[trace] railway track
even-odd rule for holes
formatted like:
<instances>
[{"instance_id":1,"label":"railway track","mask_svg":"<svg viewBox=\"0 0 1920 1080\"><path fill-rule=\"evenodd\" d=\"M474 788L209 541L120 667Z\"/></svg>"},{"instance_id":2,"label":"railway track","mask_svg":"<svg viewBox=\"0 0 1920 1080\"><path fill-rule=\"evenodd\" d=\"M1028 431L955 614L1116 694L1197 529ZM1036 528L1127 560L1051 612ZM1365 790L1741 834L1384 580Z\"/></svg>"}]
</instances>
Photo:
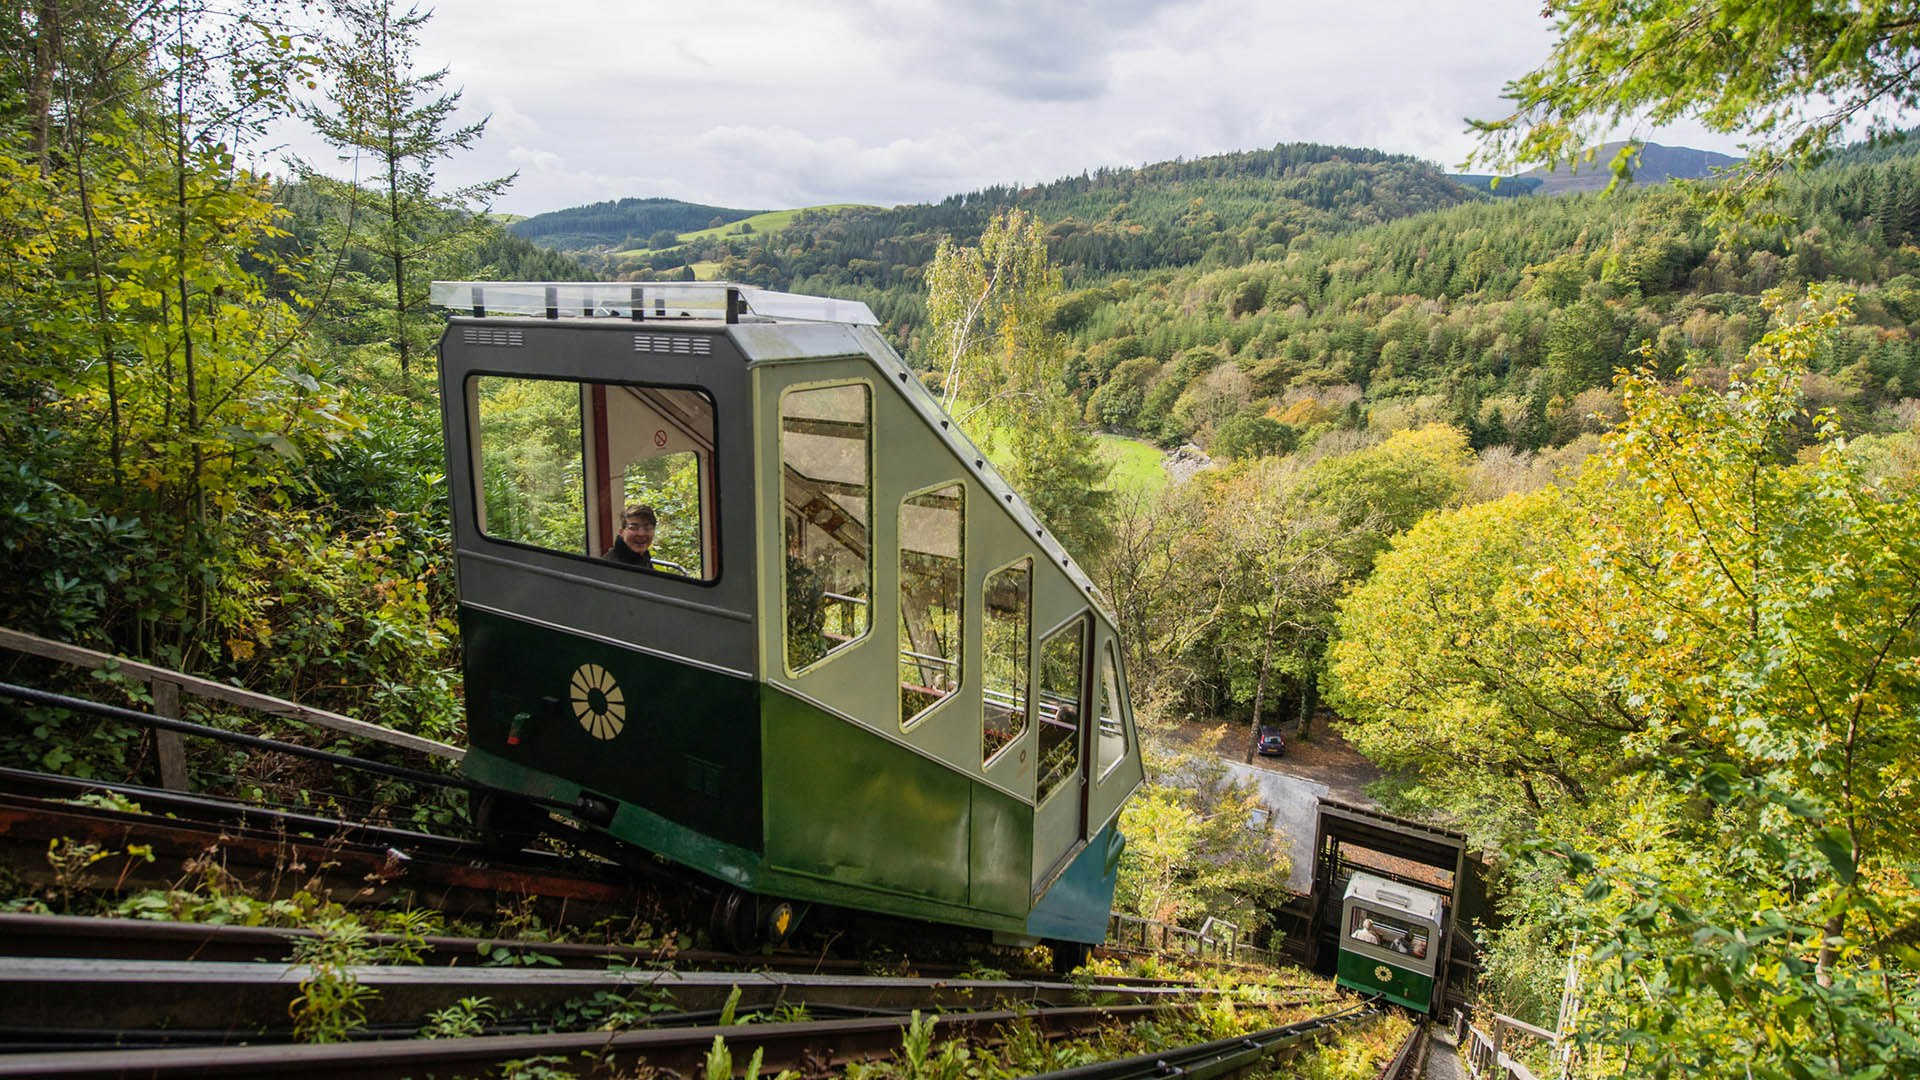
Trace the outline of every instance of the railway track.
<instances>
[{"instance_id":1,"label":"railway track","mask_svg":"<svg viewBox=\"0 0 1920 1080\"><path fill-rule=\"evenodd\" d=\"M925 1045L958 1038L990 1046L1021 1024L1049 1041L1192 1007L1214 990L1110 979L1094 985L1015 979L933 979L611 967L487 967L461 963L361 965L337 972L369 991L363 1025L350 1044L290 1045L289 1007L314 971L279 959L290 932L92 919L17 916L0 920L0 1017L0 1077L319 1075L365 1077L479 1074L507 1062L543 1059L587 1075L644 1066L696 1075L720 1038L739 1063L758 1051L765 1072L791 1068L809 1072L896 1055L916 1024ZM1268 1032L1149 1056L1202 1077L1224 1062L1236 1068L1370 1015L1346 1009ZM486 1001L484 1034L454 1039L413 1038L434 1010ZM125 952L200 951L244 959L156 960L63 955L62 942L100 953L111 939ZM605 1022L639 1029L554 1031ZM1148 1071L1077 1072L1073 1076L1146 1076ZM38 955L13 955L15 949L34 940ZM110 938L105 923L118 923L128 934ZM1319 999L1302 998L1281 1005L1315 1007ZM791 1022L737 1022L757 1015Z\"/></svg>"},{"instance_id":2,"label":"railway track","mask_svg":"<svg viewBox=\"0 0 1920 1080\"><path fill-rule=\"evenodd\" d=\"M1190 1003L1202 992L1177 980L1099 980L1070 984L1021 978L969 979L958 965L914 963L915 979L869 976L862 961L793 952L754 957L700 950L445 936L364 938L369 949L406 944L418 965L347 965L330 971L367 991L367 1012L350 1045L293 1045L289 1006L314 972L299 959L320 935L308 930L11 914L0 921L0 1076L265 1075L410 1076L480 1072L513 1060L548 1059L587 1072L646 1065L689 1073L701 1070L717 1036L734 1045L738 1061L761 1049L764 1070L814 1070L899 1052L910 1012L934 1013L932 1038L992 1043L1010 1025L1028 1023L1044 1038L1066 1037ZM174 886L211 861L256 897L315 889L341 903L437 909L453 917L490 916L510 905L538 902L555 925L627 918L653 902L631 866L612 859L494 850L474 840L351 822L163 790L0 769L0 853L42 888L115 891ZM477 1000L487 1003L482 1035L454 1040L413 1039L430 1013ZM563 1013L579 1026L583 1001L643 1010L645 1030L552 1031ZM86 881L61 880L46 858L53 843L103 852ZM1362 1014L1342 1013L1291 1026L1259 1046L1285 1047ZM728 1017L805 1004L805 1022L724 1024Z\"/></svg>"},{"instance_id":3,"label":"railway track","mask_svg":"<svg viewBox=\"0 0 1920 1080\"><path fill-rule=\"evenodd\" d=\"M370 1035L410 1036L426 1025L432 1013L482 998L496 1024L531 1030L565 1025L565 1018L598 1001L603 1009L629 1009L676 1026L734 1009L741 1016L803 1007L812 1014L903 1016L914 1010L1050 1009L1074 1006L1087 991L1068 983L999 979L935 979L713 971L364 964L331 969L324 975L364 991L364 1027ZM20 1048L292 1041L289 1006L301 998L309 981L321 976L310 965L227 961L136 961L86 958L0 957L0 1040ZM1099 990L1104 1006L1152 1008L1189 1003L1201 996L1189 988L1113 985Z\"/></svg>"},{"instance_id":4,"label":"railway track","mask_svg":"<svg viewBox=\"0 0 1920 1080\"><path fill-rule=\"evenodd\" d=\"M135 786L89 781L7 769L0 771L0 854L33 885L60 886L46 857L51 843L89 845L111 854L90 871L95 883L115 889L169 887L188 875L187 864L211 858L253 894L269 898L316 885L347 904L430 906L454 918L493 914L503 903L537 900L553 918L586 923L632 912L638 899L631 873L614 864L565 859L539 852L499 853L474 840L354 823ZM89 794L114 796L113 805L81 805L71 801ZM137 803L139 812L116 807Z\"/></svg>"},{"instance_id":5,"label":"railway track","mask_svg":"<svg viewBox=\"0 0 1920 1080\"><path fill-rule=\"evenodd\" d=\"M718 1037L739 1061L758 1050L766 1073L789 1068L814 1072L855 1061L889 1057L899 1049L909 1021L890 1016L786 1023L716 1025L631 1031L482 1036L469 1038L291 1046L247 1046L19 1054L0 1057L0 1077L76 1078L93 1077L325 1076L375 1078L478 1073L511 1061L542 1059L592 1074L642 1066L696 1075ZM1048 1039L1077 1035L1156 1010L1158 1005L1027 1010L985 1010L942 1014L929 1018L936 1041L959 1037L991 1043L1007 1025L1027 1023Z\"/></svg>"},{"instance_id":6,"label":"railway track","mask_svg":"<svg viewBox=\"0 0 1920 1080\"><path fill-rule=\"evenodd\" d=\"M1044 1039L1067 1037L1193 1005L1218 991L1149 980L1101 980L1092 984L999 978L940 979L728 971L679 971L635 966L638 952L597 948L599 968L586 966L588 945L559 948L576 967L485 966L472 963L474 939L429 938L418 965L359 965L332 972L367 990L363 1025L350 1045L291 1045L290 1007L314 969L286 958L310 934L294 931L49 916L3 916L0 920L0 1077L319 1075L380 1077L479 1073L510 1061L551 1057L585 1073L645 1065L688 1073L702 1069L718 1035L741 1061L758 1049L765 1069L817 1069L896 1054L915 1011L928 1015L928 1038L993 1043L1009 1025L1028 1024ZM447 1041L413 1038L434 1011L485 999L485 1034ZM616 1010L644 1030L552 1030L601 1022ZM506 952L555 947L548 943L494 941ZM796 1022L725 1023L757 1014Z\"/></svg>"}]
</instances>

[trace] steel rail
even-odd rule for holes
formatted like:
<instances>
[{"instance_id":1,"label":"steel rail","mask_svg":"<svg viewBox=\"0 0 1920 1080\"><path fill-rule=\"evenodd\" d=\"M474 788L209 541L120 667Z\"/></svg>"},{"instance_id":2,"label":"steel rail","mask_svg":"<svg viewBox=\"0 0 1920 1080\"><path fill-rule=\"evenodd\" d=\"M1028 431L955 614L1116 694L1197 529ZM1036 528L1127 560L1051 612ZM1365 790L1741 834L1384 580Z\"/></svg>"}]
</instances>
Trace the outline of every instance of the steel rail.
<instances>
[{"instance_id":1,"label":"steel rail","mask_svg":"<svg viewBox=\"0 0 1920 1080\"><path fill-rule=\"evenodd\" d=\"M318 877L352 903L375 904L411 896L417 904L436 907L453 916L494 913L501 897L536 897L565 908L561 915L587 920L631 913L636 895L629 882L508 865L480 866L478 844L466 852L401 849L394 846L353 844L341 837L318 839L287 831L205 824L81 806L0 792L0 849L12 849L14 865L30 880L50 881L45 855L52 841L94 845L117 856L94 866L92 874L115 890L127 887L172 888L188 862L216 853L223 867L265 894Z\"/></svg>"},{"instance_id":2,"label":"steel rail","mask_svg":"<svg viewBox=\"0 0 1920 1080\"><path fill-rule=\"evenodd\" d=\"M1182 1077L1200 1080L1232 1074L1299 1043L1335 1029L1370 1019L1384 1010L1377 998L1341 1011L1248 1035L1038 1075L1054 1080L1144 1080L1148 1078Z\"/></svg>"},{"instance_id":3,"label":"steel rail","mask_svg":"<svg viewBox=\"0 0 1920 1080\"><path fill-rule=\"evenodd\" d=\"M1425 1048L1429 1032L1429 1022L1418 1019L1393 1057L1388 1060L1377 1075L1376 1080L1414 1080L1419 1074L1422 1052Z\"/></svg>"},{"instance_id":4,"label":"steel rail","mask_svg":"<svg viewBox=\"0 0 1920 1080\"><path fill-rule=\"evenodd\" d=\"M218 796L193 794L117 781L81 778L0 766L0 792L68 801L97 793L113 794L137 805L140 812L170 820L239 828L253 828L316 838L347 833L363 845L403 846L407 849L436 848L452 854L474 857L493 853L477 840L382 824L365 824L282 807L269 807ZM529 852L520 857L525 861L559 862L561 857L549 853Z\"/></svg>"},{"instance_id":5,"label":"steel rail","mask_svg":"<svg viewBox=\"0 0 1920 1080\"><path fill-rule=\"evenodd\" d=\"M51 957L85 959L257 962L291 962L300 943L322 937L312 929L227 925L128 918L18 914L0 914L0 957ZM373 948L407 945L417 949L424 963L445 965L482 964L493 953L542 958L543 966L602 968L616 964L641 965L669 960L698 963L720 954L604 944L432 935L410 938L384 933L369 933L364 941Z\"/></svg>"},{"instance_id":6,"label":"steel rail","mask_svg":"<svg viewBox=\"0 0 1920 1080\"><path fill-rule=\"evenodd\" d=\"M676 1010L721 1009L732 999L741 1012L770 1009L784 1002L909 1010L1070 1006L1080 989L1070 983L738 972L683 972L636 968L592 970L504 966L418 966L367 963L339 968L336 977L376 993L363 1002L367 1024L421 1025L429 1014L470 997L487 997L505 1018L529 1016L603 992L670 1003ZM316 972L305 964L210 961L135 961L50 957L0 957L0 1013L13 1026L44 1032L98 1029L162 1031L169 1028L228 1029L239 1040L286 1024L289 1006ZM1196 992L1156 987L1103 987L1115 1005L1191 1001Z\"/></svg>"},{"instance_id":7,"label":"steel rail","mask_svg":"<svg viewBox=\"0 0 1920 1080\"><path fill-rule=\"evenodd\" d=\"M210 1077L307 1076L396 1078L487 1069L506 1061L553 1056L581 1069L629 1069L643 1062L652 1069L697 1074L716 1036L725 1039L736 1061L744 1061L757 1049L764 1052L762 1071L824 1067L887 1056L899 1050L906 1024L899 1016L785 1024L758 1024L669 1029L296 1046L186 1047L174 1049L16 1054L0 1056L0 1078L29 1077L64 1080L98 1077ZM1159 1013L1162 1004L1038 1010L999 1010L930 1016L934 1039L991 1039L1006 1025L1028 1022L1050 1038L1080 1033L1125 1020Z\"/></svg>"}]
</instances>

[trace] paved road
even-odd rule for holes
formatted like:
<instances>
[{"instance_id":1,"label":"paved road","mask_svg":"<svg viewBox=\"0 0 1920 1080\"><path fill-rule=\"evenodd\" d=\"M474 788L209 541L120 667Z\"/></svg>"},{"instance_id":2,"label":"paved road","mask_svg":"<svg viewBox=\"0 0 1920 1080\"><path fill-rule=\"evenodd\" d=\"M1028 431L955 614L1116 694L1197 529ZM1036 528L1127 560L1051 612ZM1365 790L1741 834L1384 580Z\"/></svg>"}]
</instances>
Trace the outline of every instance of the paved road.
<instances>
[{"instance_id":1,"label":"paved road","mask_svg":"<svg viewBox=\"0 0 1920 1080\"><path fill-rule=\"evenodd\" d=\"M1233 780L1255 784L1263 800L1273 812L1275 827L1284 833L1291 860L1288 888L1300 894L1310 890L1318 801L1332 790L1326 784L1234 762L1226 762Z\"/></svg>"}]
</instances>

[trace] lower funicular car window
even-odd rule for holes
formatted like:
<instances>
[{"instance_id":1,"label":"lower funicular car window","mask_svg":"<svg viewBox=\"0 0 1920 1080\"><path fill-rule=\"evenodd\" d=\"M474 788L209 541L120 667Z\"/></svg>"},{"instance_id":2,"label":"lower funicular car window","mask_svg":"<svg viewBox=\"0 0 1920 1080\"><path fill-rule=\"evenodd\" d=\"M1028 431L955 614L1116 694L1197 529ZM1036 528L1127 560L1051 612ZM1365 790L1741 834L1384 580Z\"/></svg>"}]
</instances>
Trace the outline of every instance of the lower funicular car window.
<instances>
[{"instance_id":1,"label":"lower funicular car window","mask_svg":"<svg viewBox=\"0 0 1920 1080\"><path fill-rule=\"evenodd\" d=\"M493 539L614 562L636 570L709 581L718 575L712 479L715 422L713 402L703 391L689 388L479 374L470 380L478 521L482 533ZM627 527L650 519L651 529Z\"/></svg>"},{"instance_id":2,"label":"lower funicular car window","mask_svg":"<svg viewBox=\"0 0 1920 1080\"><path fill-rule=\"evenodd\" d=\"M1373 945L1420 960L1427 958L1429 944L1426 929L1380 912L1354 907L1350 913L1348 934L1351 939L1360 943Z\"/></svg>"}]
</instances>

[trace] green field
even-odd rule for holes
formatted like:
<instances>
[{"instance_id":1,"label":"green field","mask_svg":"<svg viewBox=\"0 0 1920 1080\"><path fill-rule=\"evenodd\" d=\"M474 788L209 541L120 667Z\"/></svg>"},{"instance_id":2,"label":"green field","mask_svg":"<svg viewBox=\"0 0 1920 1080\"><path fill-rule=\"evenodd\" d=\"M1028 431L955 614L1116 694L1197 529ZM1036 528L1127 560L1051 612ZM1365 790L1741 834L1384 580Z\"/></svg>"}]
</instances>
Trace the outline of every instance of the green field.
<instances>
[{"instance_id":1,"label":"green field","mask_svg":"<svg viewBox=\"0 0 1920 1080\"><path fill-rule=\"evenodd\" d=\"M754 234L780 232L789 227L800 214L808 212L831 212L849 209L864 208L864 204L829 204L823 205L766 212L721 226L680 234L678 238L681 244L716 238L746 235L741 227L750 225ZM613 252L615 256L626 257L648 256L665 249L650 249L642 248Z\"/></svg>"},{"instance_id":2,"label":"green field","mask_svg":"<svg viewBox=\"0 0 1920 1080\"><path fill-rule=\"evenodd\" d=\"M1165 487L1169 478L1163 466L1164 453L1156 446L1144 441L1117 435L1100 433L1096 435L1102 457L1113 467L1105 486L1110 490L1119 491L1138 490L1151 494Z\"/></svg>"},{"instance_id":3,"label":"green field","mask_svg":"<svg viewBox=\"0 0 1920 1080\"><path fill-rule=\"evenodd\" d=\"M1119 435L1096 433L1097 450L1102 460L1112 467L1103 488L1112 491L1140 491L1150 495L1158 492L1168 484L1169 478L1163 466L1164 453L1152 443ZM1010 440L1004 437L994 438L997 432L977 417L965 425L964 429L984 450L997 469L1007 472L1011 465L1008 448Z\"/></svg>"}]
</instances>

